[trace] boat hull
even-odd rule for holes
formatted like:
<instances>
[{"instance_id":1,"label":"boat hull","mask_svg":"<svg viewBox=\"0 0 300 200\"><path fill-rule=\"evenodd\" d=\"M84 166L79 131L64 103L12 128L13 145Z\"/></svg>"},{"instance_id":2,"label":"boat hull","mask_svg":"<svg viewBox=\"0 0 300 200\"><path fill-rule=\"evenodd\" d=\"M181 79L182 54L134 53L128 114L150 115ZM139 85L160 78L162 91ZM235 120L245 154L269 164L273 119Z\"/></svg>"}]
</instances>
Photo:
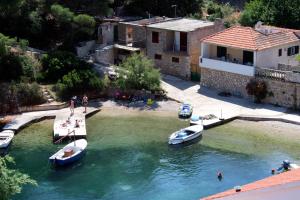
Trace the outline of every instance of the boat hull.
<instances>
[{"instance_id":1,"label":"boat hull","mask_svg":"<svg viewBox=\"0 0 300 200\"><path fill-rule=\"evenodd\" d=\"M193 140L197 138L203 134L200 132L198 132L186 138L178 139L170 139L169 142L170 145L174 145L179 144Z\"/></svg>"},{"instance_id":2,"label":"boat hull","mask_svg":"<svg viewBox=\"0 0 300 200\"><path fill-rule=\"evenodd\" d=\"M14 136L14 132L12 131L2 131L4 132L0 132L0 137L4 138L6 139L0 140L0 149L3 149L8 147L11 143Z\"/></svg>"},{"instance_id":3,"label":"boat hull","mask_svg":"<svg viewBox=\"0 0 300 200\"><path fill-rule=\"evenodd\" d=\"M53 163L51 164L62 166L71 164L77 161L82 158L82 157L85 153L85 152L87 145L87 141L84 139L80 139L70 143L53 155L49 158L50 163ZM74 154L73 154L68 157L64 157L66 149L67 151L68 149L72 149L73 152L74 150Z\"/></svg>"},{"instance_id":4,"label":"boat hull","mask_svg":"<svg viewBox=\"0 0 300 200\"><path fill-rule=\"evenodd\" d=\"M85 153L85 149L84 151L82 151L76 155L67 159L61 160L63 159L51 158L49 160L52 164L60 166L64 166L69 165L81 159Z\"/></svg>"}]
</instances>

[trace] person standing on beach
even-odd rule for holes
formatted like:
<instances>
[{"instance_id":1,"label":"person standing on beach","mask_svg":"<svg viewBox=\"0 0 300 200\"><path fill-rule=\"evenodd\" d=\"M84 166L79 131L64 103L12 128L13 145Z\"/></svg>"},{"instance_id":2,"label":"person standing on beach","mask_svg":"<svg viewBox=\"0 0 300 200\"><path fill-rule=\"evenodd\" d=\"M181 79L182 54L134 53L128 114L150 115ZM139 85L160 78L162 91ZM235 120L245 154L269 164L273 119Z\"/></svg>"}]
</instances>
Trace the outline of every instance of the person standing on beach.
<instances>
[{"instance_id":1,"label":"person standing on beach","mask_svg":"<svg viewBox=\"0 0 300 200\"><path fill-rule=\"evenodd\" d=\"M72 98L70 102L70 107L71 115L75 114L74 113L74 100Z\"/></svg>"},{"instance_id":2,"label":"person standing on beach","mask_svg":"<svg viewBox=\"0 0 300 200\"><path fill-rule=\"evenodd\" d=\"M82 103L85 108L84 114L85 113L87 112L88 99L89 98L85 95L84 94L82 101Z\"/></svg>"}]
</instances>

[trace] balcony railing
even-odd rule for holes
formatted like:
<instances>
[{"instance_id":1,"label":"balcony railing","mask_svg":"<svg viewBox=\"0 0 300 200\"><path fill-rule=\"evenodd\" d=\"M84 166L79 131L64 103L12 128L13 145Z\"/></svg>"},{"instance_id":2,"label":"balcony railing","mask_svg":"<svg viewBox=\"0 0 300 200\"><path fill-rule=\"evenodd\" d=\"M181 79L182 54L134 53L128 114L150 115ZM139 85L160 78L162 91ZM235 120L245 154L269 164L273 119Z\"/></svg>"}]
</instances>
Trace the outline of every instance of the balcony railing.
<instances>
[{"instance_id":1,"label":"balcony railing","mask_svg":"<svg viewBox=\"0 0 300 200\"><path fill-rule=\"evenodd\" d=\"M287 72L279 70L270 69L264 68L256 68L255 71L255 76L258 77L266 78L276 80L284 81L286 80L286 76Z\"/></svg>"},{"instance_id":2,"label":"balcony railing","mask_svg":"<svg viewBox=\"0 0 300 200\"><path fill-rule=\"evenodd\" d=\"M265 78L273 80L283 81L285 82L300 83L300 73L295 71L287 71L277 70L265 68L256 68L255 71L255 76L258 77Z\"/></svg>"}]
</instances>

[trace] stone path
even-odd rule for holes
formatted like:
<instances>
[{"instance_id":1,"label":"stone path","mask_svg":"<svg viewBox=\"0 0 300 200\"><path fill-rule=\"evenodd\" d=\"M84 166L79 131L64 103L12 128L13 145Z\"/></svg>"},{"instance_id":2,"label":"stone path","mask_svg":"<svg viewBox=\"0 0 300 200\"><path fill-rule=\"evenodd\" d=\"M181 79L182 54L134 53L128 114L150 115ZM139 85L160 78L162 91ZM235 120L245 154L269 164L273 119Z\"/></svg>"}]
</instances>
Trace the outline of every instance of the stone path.
<instances>
[{"instance_id":1,"label":"stone path","mask_svg":"<svg viewBox=\"0 0 300 200\"><path fill-rule=\"evenodd\" d=\"M267 104L256 104L246 99L239 98L235 97L222 97L217 94L217 92L200 86L200 84L192 82L179 79L175 77L167 75L163 77L162 86L167 92L168 97L177 101L182 102L187 102L193 105L194 109L194 113L201 115L213 114L220 118L224 118L226 119L238 116L256 118L274 119L279 121L293 122L300 125L300 118L299 113L288 113L286 108L281 107L277 107Z\"/></svg>"}]
</instances>

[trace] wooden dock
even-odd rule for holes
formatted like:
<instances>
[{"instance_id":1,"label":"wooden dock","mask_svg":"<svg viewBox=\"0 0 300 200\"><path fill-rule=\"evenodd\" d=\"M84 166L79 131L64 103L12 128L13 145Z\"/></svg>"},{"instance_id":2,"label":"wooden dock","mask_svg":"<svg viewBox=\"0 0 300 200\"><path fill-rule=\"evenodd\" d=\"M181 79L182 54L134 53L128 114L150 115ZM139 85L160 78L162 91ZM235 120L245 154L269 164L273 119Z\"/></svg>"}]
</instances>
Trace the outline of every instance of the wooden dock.
<instances>
[{"instance_id":1,"label":"wooden dock","mask_svg":"<svg viewBox=\"0 0 300 200\"><path fill-rule=\"evenodd\" d=\"M86 128L86 124L85 120L87 115L90 115L94 113L99 111L99 109L97 109L89 108L87 113L83 113L83 109L75 109L74 114L71 115L70 112L61 112L57 114L54 121L53 130L53 137L54 141L56 141L67 136L78 139L81 138L86 138L87 134ZM76 126L77 123L80 126Z\"/></svg>"}]
</instances>

